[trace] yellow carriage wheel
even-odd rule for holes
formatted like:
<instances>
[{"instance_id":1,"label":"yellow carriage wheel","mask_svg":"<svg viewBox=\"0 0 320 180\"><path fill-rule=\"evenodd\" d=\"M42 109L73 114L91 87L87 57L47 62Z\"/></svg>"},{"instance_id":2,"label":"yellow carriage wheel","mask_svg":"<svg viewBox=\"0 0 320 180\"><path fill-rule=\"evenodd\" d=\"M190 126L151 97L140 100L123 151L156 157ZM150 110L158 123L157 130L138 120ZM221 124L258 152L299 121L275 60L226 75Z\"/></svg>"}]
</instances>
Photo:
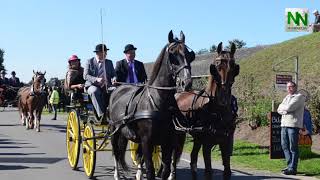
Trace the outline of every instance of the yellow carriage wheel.
<instances>
[{"instance_id":1,"label":"yellow carriage wheel","mask_svg":"<svg viewBox=\"0 0 320 180\"><path fill-rule=\"evenodd\" d=\"M66 139L66 141L67 153L70 166L74 171L77 167L79 158L80 150L80 143L81 145L80 134L81 130L80 129L80 123L78 118L77 113L75 110L71 110L68 116L67 122Z\"/></svg>"},{"instance_id":2,"label":"yellow carriage wheel","mask_svg":"<svg viewBox=\"0 0 320 180\"><path fill-rule=\"evenodd\" d=\"M96 139L90 139L86 140L86 138L91 138L95 136L93 125L89 124L85 127L83 134L83 140L82 144L83 148L83 164L84 170L86 174L89 178L92 178L95 170L96 158Z\"/></svg>"},{"instance_id":3,"label":"yellow carriage wheel","mask_svg":"<svg viewBox=\"0 0 320 180\"><path fill-rule=\"evenodd\" d=\"M159 146L154 146L154 149L152 155L152 159L156 175L159 170L160 170L161 166L161 147ZM137 157L137 151L140 144L130 141L129 142L131 154L131 157L134 164L135 165L137 166L140 162L138 158Z\"/></svg>"},{"instance_id":4,"label":"yellow carriage wheel","mask_svg":"<svg viewBox=\"0 0 320 180\"><path fill-rule=\"evenodd\" d=\"M160 171L161 165L161 147L159 146L154 146L154 149L152 157L153 165L154 163L155 174L158 174L159 169Z\"/></svg>"}]
</instances>

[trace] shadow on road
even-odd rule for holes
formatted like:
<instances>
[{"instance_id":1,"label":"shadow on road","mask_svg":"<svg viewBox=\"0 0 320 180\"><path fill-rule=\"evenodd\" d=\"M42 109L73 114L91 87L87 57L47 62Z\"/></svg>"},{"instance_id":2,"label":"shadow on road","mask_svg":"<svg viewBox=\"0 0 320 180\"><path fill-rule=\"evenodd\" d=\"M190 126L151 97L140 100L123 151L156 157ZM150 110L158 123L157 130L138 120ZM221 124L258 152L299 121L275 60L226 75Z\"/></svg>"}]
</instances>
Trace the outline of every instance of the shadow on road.
<instances>
[{"instance_id":1,"label":"shadow on road","mask_svg":"<svg viewBox=\"0 0 320 180\"><path fill-rule=\"evenodd\" d=\"M0 171L3 170L14 170L29 169L47 169L44 167L32 167L17 165L0 165Z\"/></svg>"},{"instance_id":2,"label":"shadow on road","mask_svg":"<svg viewBox=\"0 0 320 180\"><path fill-rule=\"evenodd\" d=\"M50 130L57 131L62 133L66 133L66 125L60 125L46 124L41 124L41 127L43 127L48 130Z\"/></svg>"},{"instance_id":3,"label":"shadow on road","mask_svg":"<svg viewBox=\"0 0 320 180\"><path fill-rule=\"evenodd\" d=\"M55 158L39 157L16 157L4 158L0 157L0 162L3 163L31 163L48 164L53 164L63 160L67 158Z\"/></svg>"}]
</instances>

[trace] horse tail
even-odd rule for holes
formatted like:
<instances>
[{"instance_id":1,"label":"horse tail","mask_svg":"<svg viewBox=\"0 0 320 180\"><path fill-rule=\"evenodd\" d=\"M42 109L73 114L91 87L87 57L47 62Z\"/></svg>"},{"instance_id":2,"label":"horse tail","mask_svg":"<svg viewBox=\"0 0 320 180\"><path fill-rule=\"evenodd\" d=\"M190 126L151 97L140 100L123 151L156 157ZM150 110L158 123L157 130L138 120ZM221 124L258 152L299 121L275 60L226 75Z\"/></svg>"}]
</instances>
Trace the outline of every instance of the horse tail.
<instances>
[{"instance_id":1,"label":"horse tail","mask_svg":"<svg viewBox=\"0 0 320 180\"><path fill-rule=\"evenodd\" d=\"M113 155L114 155L117 162L115 163L117 163L122 167L124 171L128 171L128 166L125 160L125 155L128 141L122 134L120 130L119 132L118 132L112 136L111 140L112 146Z\"/></svg>"}]
</instances>

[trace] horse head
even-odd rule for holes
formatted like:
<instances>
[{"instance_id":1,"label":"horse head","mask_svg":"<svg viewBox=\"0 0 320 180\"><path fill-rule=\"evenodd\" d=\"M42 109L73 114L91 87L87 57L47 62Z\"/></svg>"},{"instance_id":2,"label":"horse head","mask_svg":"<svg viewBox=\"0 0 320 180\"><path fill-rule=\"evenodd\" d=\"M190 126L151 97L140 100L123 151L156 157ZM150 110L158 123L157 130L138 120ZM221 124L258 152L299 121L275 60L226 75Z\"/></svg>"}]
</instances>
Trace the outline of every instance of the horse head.
<instances>
[{"instance_id":1,"label":"horse head","mask_svg":"<svg viewBox=\"0 0 320 180\"><path fill-rule=\"evenodd\" d=\"M167 51L171 68L170 68L173 73L175 81L179 76L180 82L179 86L185 91L186 90L190 90L192 86L191 71L191 63L195 58L195 54L185 43L185 36L183 32L181 30L180 35L180 39L176 38L173 37L173 35L172 31L170 31L168 37L168 42ZM182 76L181 72L183 72Z\"/></svg>"},{"instance_id":2,"label":"horse head","mask_svg":"<svg viewBox=\"0 0 320 180\"><path fill-rule=\"evenodd\" d=\"M34 73L32 80L33 78L33 85L35 89L35 91L37 91L41 93L44 93L45 92L46 84L45 85L46 81L45 77L46 71L43 73L40 71L36 71L38 72L33 71L33 75Z\"/></svg>"},{"instance_id":3,"label":"horse head","mask_svg":"<svg viewBox=\"0 0 320 180\"><path fill-rule=\"evenodd\" d=\"M235 60L234 55L236 51L236 47L234 43L231 44L231 46L230 51L224 51L222 45L222 41L218 46L216 55L213 64L210 65L210 72L216 82L217 82L218 86L216 93L216 97L219 105L226 106L226 105L230 105L231 97L231 89L236 77L239 73L240 69L239 65L235 63Z\"/></svg>"}]
</instances>

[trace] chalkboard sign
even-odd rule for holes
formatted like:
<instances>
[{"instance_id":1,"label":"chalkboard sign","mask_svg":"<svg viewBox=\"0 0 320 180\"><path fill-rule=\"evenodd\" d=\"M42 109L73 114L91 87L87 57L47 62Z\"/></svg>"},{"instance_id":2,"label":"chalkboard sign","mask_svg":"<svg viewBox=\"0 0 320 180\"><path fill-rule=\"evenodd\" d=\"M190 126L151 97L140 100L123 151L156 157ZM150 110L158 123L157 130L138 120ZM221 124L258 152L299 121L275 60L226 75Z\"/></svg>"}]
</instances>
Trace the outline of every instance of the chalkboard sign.
<instances>
[{"instance_id":1,"label":"chalkboard sign","mask_svg":"<svg viewBox=\"0 0 320 180\"><path fill-rule=\"evenodd\" d=\"M269 149L270 153L270 159L279 159L284 158L284 154L281 145L281 115L276 112L271 112L271 116L270 133L270 145Z\"/></svg>"}]
</instances>

